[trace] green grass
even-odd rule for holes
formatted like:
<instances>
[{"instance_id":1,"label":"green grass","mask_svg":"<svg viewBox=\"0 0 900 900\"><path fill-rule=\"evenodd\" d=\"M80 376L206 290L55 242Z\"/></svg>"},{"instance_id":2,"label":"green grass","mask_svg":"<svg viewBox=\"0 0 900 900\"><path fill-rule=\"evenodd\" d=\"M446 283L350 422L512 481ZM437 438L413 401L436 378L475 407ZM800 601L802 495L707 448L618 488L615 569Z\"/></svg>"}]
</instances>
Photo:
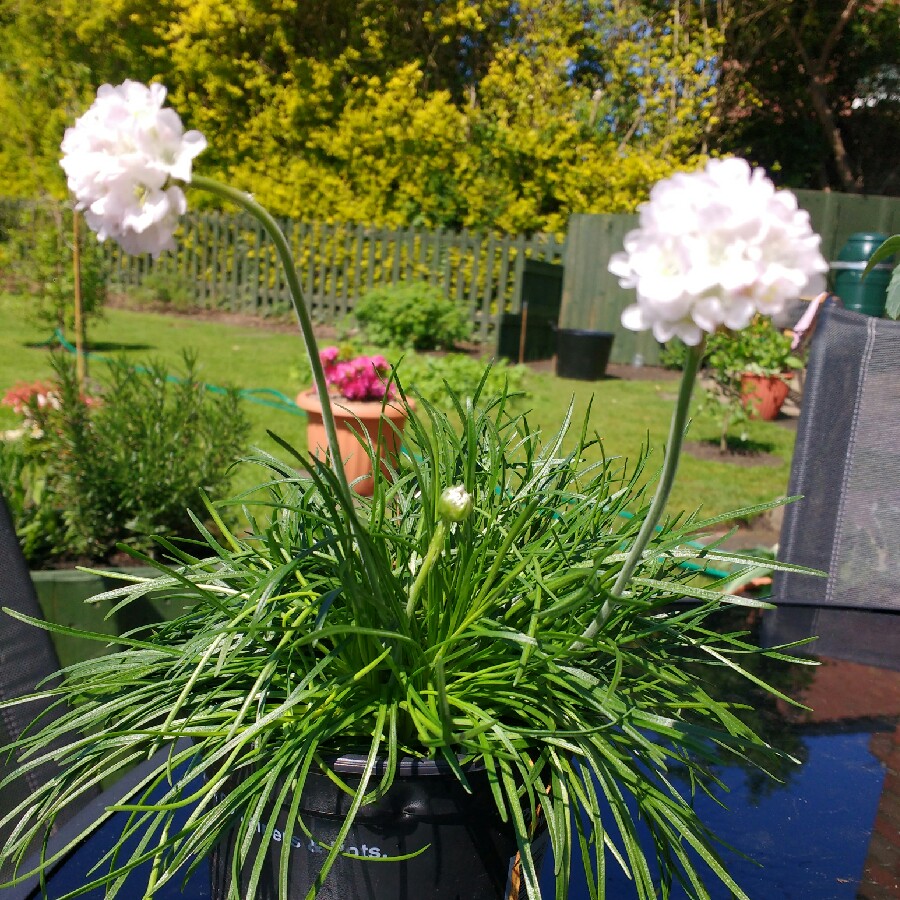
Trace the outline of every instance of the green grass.
<instances>
[{"instance_id":1,"label":"green grass","mask_svg":"<svg viewBox=\"0 0 900 900\"><path fill-rule=\"evenodd\" d=\"M293 397L302 386L296 375L306 368L305 351L299 333L274 331L259 327L235 327L188 317L110 309L106 311L104 319L93 324L89 333L89 342L104 357L127 357L132 362L161 361L174 373L181 368L183 349L195 350L198 356L198 375L210 384L243 388L273 388ZM5 324L0 339L0 392L17 382L48 378L51 373L47 350L32 345L47 340L53 329L32 323L20 298L0 294L0 316ZM273 452L277 446L265 436L268 427L289 441L305 446L305 418L248 402L245 408L252 424L253 443ZM19 420L8 408L0 406L0 428L13 427ZM90 377L103 380L105 368L102 363L90 362Z\"/></svg>"},{"instance_id":2,"label":"green grass","mask_svg":"<svg viewBox=\"0 0 900 900\"><path fill-rule=\"evenodd\" d=\"M305 370L305 351L298 333L217 323L188 317L112 309L90 329L90 343L106 356L124 355L133 361L157 360L177 369L183 348L197 351L199 373L208 383L246 388L274 388L292 397L303 385L299 373ZM551 435L558 427L573 396L578 420L592 399L590 427L603 437L607 454L635 459L647 440L654 449L652 462L660 464L677 382L608 380L590 383L559 379L549 374L529 372L525 383L530 396L522 403L532 425ZM744 467L728 462L701 461L684 453L669 509L693 509L699 506L712 515L772 499L786 492L794 434L773 423L753 422L748 429L750 439L780 458L779 464ZM51 374L46 350L32 346L50 337L51 329L30 323L24 299L0 294L0 316L5 325L0 333L0 393L16 382L46 378ZM265 431L270 429L298 447L305 447L305 423L301 417L247 402L254 445L278 453ZM718 435L713 419L701 418L692 424L687 440L714 440ZM0 429L12 428L19 422L10 409L0 406ZM257 472L247 467L237 477L236 488L250 487ZM94 363L90 374L102 379L103 365Z\"/></svg>"}]
</instances>

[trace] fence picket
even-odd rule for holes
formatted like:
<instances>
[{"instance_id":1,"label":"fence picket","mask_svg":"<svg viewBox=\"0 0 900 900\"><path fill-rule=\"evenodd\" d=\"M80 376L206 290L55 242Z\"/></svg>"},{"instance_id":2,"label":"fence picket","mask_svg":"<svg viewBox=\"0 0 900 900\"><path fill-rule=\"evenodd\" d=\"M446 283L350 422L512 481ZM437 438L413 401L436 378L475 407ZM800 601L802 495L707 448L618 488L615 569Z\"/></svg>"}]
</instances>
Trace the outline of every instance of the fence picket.
<instances>
[{"instance_id":1,"label":"fence picket","mask_svg":"<svg viewBox=\"0 0 900 900\"><path fill-rule=\"evenodd\" d=\"M365 230L362 224L357 224L355 232L355 253L353 267L353 281L352 296L357 299L360 295L363 250L365 239Z\"/></svg>"},{"instance_id":2,"label":"fence picket","mask_svg":"<svg viewBox=\"0 0 900 900\"><path fill-rule=\"evenodd\" d=\"M484 285L483 289L480 315L479 338L482 342L487 341L489 323L493 320L491 307L492 299L494 264L496 241L496 236L492 232L489 236L486 253Z\"/></svg>"},{"instance_id":3,"label":"fence picket","mask_svg":"<svg viewBox=\"0 0 900 900\"><path fill-rule=\"evenodd\" d=\"M497 295L498 299L498 304L497 314L501 315L505 312L510 300L510 293L508 289L509 269L511 242L511 236L507 234L502 237L500 252L500 270L499 270ZM513 296L513 303L515 299Z\"/></svg>"},{"instance_id":4,"label":"fence picket","mask_svg":"<svg viewBox=\"0 0 900 900\"><path fill-rule=\"evenodd\" d=\"M514 300L514 312L518 314L521 310L521 293L524 274L525 252L526 247L524 235L520 234L516 238L514 250L514 256L512 296Z\"/></svg>"},{"instance_id":5,"label":"fence picket","mask_svg":"<svg viewBox=\"0 0 900 900\"><path fill-rule=\"evenodd\" d=\"M222 276L222 259L221 214L215 212L213 224L213 245L211 251L211 268L210 283L211 289L210 304L213 308L220 306L220 280Z\"/></svg>"}]
</instances>

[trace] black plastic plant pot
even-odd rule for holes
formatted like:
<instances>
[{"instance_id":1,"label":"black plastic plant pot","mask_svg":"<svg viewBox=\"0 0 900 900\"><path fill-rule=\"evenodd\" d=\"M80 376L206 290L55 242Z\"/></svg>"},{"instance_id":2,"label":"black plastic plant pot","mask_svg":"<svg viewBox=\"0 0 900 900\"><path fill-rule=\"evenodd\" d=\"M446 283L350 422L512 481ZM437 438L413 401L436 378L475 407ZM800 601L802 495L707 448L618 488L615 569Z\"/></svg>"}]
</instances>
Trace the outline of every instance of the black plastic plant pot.
<instances>
[{"instance_id":1,"label":"black plastic plant pot","mask_svg":"<svg viewBox=\"0 0 900 900\"><path fill-rule=\"evenodd\" d=\"M612 348L614 333L610 332L572 329L557 329L557 354L556 373L558 377L589 381L599 380L604 377Z\"/></svg>"},{"instance_id":2,"label":"black plastic plant pot","mask_svg":"<svg viewBox=\"0 0 900 900\"><path fill-rule=\"evenodd\" d=\"M446 764L405 758L399 765L396 779L384 797L361 808L337 858L316 896L321 900L523 900L527 895L518 860L516 843L510 825L500 819L484 769L470 769L465 772L474 793L468 794ZM278 900L277 886L282 849L286 840L290 843L289 900L306 898L338 833L352 798L324 774L309 772L298 813L312 838L298 829L288 838L283 829L273 833L255 900ZM212 861L212 900L228 898L236 831L215 850ZM334 772L350 787L357 785L365 757L345 756L334 762ZM536 865L543 855L546 838L545 830L534 843ZM247 897L248 872L242 872L240 898ZM255 839L250 859L254 859L261 835ZM277 823L282 829L287 815L286 809Z\"/></svg>"}]
</instances>

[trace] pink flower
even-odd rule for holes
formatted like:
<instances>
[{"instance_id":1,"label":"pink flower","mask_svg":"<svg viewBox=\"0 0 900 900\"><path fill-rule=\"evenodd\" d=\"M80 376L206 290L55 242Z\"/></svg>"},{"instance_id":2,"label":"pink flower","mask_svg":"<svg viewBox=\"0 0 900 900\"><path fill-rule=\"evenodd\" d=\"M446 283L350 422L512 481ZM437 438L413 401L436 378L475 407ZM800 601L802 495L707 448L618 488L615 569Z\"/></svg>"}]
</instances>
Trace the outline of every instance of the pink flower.
<instances>
[{"instance_id":1,"label":"pink flower","mask_svg":"<svg viewBox=\"0 0 900 900\"><path fill-rule=\"evenodd\" d=\"M328 347L319 352L328 385L335 389L336 393L346 399L356 401L371 401L394 397L394 389L386 384L391 369L388 361L381 355L356 357L348 360L341 360L339 347Z\"/></svg>"},{"instance_id":2,"label":"pink flower","mask_svg":"<svg viewBox=\"0 0 900 900\"><path fill-rule=\"evenodd\" d=\"M55 386L47 382L38 381L31 383L22 382L13 386L4 396L0 403L10 407L18 414L28 416L33 409L41 409L48 406L55 409L60 409L60 398Z\"/></svg>"},{"instance_id":3,"label":"pink flower","mask_svg":"<svg viewBox=\"0 0 900 900\"><path fill-rule=\"evenodd\" d=\"M42 436L44 427L51 412L62 409L62 399L57 385L42 380L30 383L21 382L13 386L3 397L0 404L11 407L17 414L22 415L26 425L32 429L32 436L38 438ZM79 397L79 401L88 407L99 405L102 401L98 398L82 393Z\"/></svg>"},{"instance_id":4,"label":"pink flower","mask_svg":"<svg viewBox=\"0 0 900 900\"><path fill-rule=\"evenodd\" d=\"M340 351L338 347L334 346L323 348L320 353L320 358L323 365L326 369L332 367L338 359Z\"/></svg>"}]
</instances>

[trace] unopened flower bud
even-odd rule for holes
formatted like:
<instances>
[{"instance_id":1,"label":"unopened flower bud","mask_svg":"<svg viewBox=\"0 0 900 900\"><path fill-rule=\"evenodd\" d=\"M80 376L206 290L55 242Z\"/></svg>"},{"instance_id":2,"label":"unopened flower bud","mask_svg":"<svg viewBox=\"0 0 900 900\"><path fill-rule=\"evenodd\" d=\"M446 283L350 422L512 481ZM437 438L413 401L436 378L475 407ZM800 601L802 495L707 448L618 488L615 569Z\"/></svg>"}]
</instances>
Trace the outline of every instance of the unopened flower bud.
<instances>
[{"instance_id":1,"label":"unopened flower bud","mask_svg":"<svg viewBox=\"0 0 900 900\"><path fill-rule=\"evenodd\" d=\"M450 523L463 521L469 516L473 508L473 502L471 494L466 491L464 485L458 485L445 489L441 494L438 505L438 512L443 521Z\"/></svg>"}]
</instances>

